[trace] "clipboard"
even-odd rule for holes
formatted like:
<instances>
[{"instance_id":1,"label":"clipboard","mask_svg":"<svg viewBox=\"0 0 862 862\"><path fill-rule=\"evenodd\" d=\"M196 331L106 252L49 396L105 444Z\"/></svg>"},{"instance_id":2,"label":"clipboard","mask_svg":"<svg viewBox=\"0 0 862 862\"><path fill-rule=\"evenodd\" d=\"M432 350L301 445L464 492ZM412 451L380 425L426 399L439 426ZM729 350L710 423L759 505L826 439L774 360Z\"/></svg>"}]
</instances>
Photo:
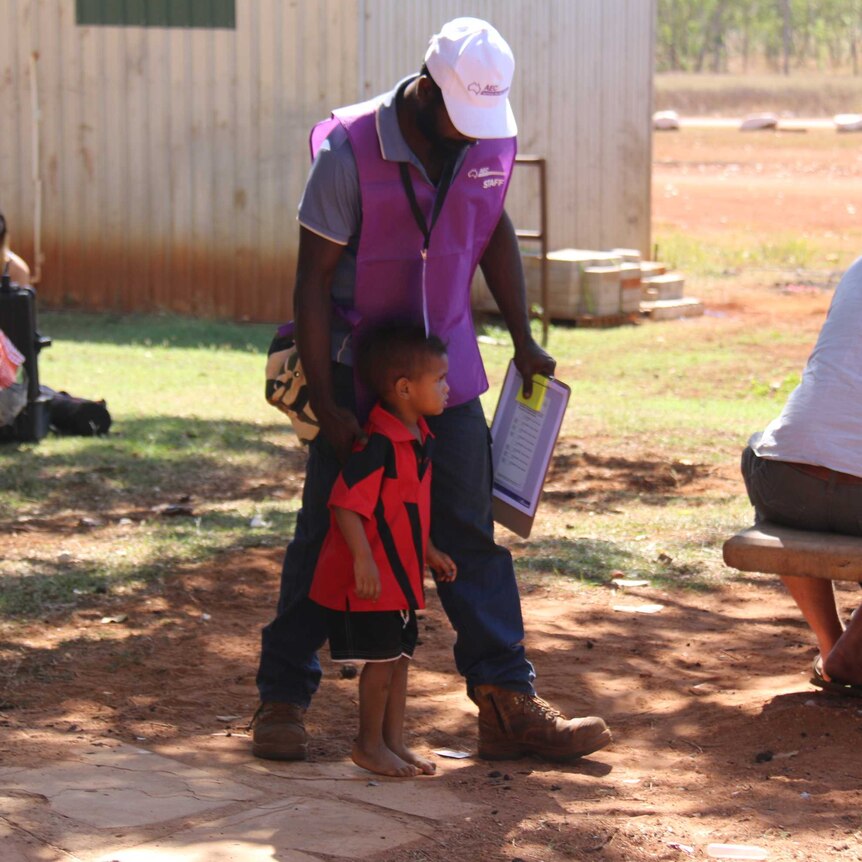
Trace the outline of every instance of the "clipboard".
<instances>
[{"instance_id":1,"label":"clipboard","mask_svg":"<svg viewBox=\"0 0 862 862\"><path fill-rule=\"evenodd\" d=\"M526 401L522 394L522 378L510 359L491 427L493 475L492 506L494 520L523 538L529 538L547 472L571 393L570 387L555 379L539 375L534 376L532 397Z\"/></svg>"}]
</instances>

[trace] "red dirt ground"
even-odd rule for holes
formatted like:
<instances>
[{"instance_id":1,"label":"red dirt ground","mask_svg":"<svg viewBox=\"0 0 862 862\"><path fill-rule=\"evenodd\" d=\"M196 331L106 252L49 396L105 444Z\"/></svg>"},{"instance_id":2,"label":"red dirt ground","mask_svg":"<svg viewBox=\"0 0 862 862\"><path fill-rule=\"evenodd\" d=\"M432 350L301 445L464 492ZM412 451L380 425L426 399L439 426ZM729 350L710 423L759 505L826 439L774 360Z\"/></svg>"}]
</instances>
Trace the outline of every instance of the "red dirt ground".
<instances>
[{"instance_id":1,"label":"red dirt ground","mask_svg":"<svg viewBox=\"0 0 862 862\"><path fill-rule=\"evenodd\" d=\"M475 764L437 779L482 810L467 821L450 823L435 843L382 857L401 862L412 860L639 860L687 858L677 844L702 848L708 843L749 843L768 848L772 860L862 858L860 822L860 704L817 694L805 683L812 656L811 640L790 602L770 578L756 577L707 593L631 588L627 598L666 605L655 617L620 614L611 609L620 599L616 590L535 586L524 595L528 650L538 670L541 694L571 714L597 713L606 717L617 736L613 746L569 768L528 761ZM22 632L3 650L14 662L3 697L1 757L4 765L33 765L64 756L65 745L57 738L117 738L199 764L220 752L218 742L226 733L240 736L253 708L257 631L269 618L281 553L268 549L225 557L214 567L177 574L160 597L112 599ZM432 590L421 626L422 643L413 669L409 710L411 735L417 747L475 750L475 714L451 665L452 633ZM325 661L326 679L308 717L315 761L346 759L355 722L356 686ZM129 617L122 625L100 625L101 616L122 610ZM857 594L843 586L840 599L848 610ZM241 716L225 723L216 716Z\"/></svg>"}]
</instances>

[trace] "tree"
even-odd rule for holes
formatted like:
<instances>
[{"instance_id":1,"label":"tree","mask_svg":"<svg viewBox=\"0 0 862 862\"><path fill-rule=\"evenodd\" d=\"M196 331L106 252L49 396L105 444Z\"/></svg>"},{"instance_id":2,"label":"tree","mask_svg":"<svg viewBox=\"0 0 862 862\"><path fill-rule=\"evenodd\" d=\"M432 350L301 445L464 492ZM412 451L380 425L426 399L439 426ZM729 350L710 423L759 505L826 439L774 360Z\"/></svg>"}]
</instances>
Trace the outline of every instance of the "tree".
<instances>
[{"instance_id":1,"label":"tree","mask_svg":"<svg viewBox=\"0 0 862 862\"><path fill-rule=\"evenodd\" d=\"M782 59L783 57L782 70L784 75L790 75L790 58L792 47L792 20L790 0L779 0L781 20L782 22Z\"/></svg>"},{"instance_id":2,"label":"tree","mask_svg":"<svg viewBox=\"0 0 862 862\"><path fill-rule=\"evenodd\" d=\"M714 71L723 71L733 64L739 64L745 72L758 56L769 66L788 76L793 68L820 68L825 61L833 68L850 68L859 76L862 63L862 0L658 0L657 43L657 68L661 71L702 71L707 67Z\"/></svg>"}]
</instances>

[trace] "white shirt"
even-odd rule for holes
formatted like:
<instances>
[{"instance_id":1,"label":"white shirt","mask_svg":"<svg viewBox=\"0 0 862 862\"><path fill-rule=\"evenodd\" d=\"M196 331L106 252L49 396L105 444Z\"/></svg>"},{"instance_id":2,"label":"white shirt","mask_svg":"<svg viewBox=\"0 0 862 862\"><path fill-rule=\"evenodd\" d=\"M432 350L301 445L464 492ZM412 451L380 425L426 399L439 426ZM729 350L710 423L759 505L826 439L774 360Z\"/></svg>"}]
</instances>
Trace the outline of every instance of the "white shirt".
<instances>
[{"instance_id":1,"label":"white shirt","mask_svg":"<svg viewBox=\"0 0 862 862\"><path fill-rule=\"evenodd\" d=\"M758 457L817 465L862 477L862 258L858 258L848 269L837 286L827 317L799 384L791 394L781 414L759 435L754 435L749 443Z\"/></svg>"}]
</instances>

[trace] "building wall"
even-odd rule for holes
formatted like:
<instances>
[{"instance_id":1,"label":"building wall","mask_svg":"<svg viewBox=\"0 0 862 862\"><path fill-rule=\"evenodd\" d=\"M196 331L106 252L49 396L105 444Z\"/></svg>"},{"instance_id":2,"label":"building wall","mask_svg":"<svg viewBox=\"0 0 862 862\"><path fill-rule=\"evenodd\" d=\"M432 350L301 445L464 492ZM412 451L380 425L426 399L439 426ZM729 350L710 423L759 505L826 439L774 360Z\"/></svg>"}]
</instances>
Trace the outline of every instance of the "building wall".
<instances>
[{"instance_id":1,"label":"building wall","mask_svg":"<svg viewBox=\"0 0 862 862\"><path fill-rule=\"evenodd\" d=\"M307 132L332 107L376 93L419 66L430 33L455 14L475 14L492 20L514 48L517 66L512 98L520 126L520 149L549 158L551 247L631 245L648 251L654 0L434 0L236 0L236 29L76 26L74 0L6 0L0 7L0 98L5 120L0 138L0 206L10 224L14 247L35 265L34 232L41 203L41 294L46 301L117 310L166 308L191 313L258 320L279 320L289 316L297 237L295 212L308 166ZM519 167L509 207L518 226L535 226L538 212L533 175Z\"/></svg>"}]
</instances>

